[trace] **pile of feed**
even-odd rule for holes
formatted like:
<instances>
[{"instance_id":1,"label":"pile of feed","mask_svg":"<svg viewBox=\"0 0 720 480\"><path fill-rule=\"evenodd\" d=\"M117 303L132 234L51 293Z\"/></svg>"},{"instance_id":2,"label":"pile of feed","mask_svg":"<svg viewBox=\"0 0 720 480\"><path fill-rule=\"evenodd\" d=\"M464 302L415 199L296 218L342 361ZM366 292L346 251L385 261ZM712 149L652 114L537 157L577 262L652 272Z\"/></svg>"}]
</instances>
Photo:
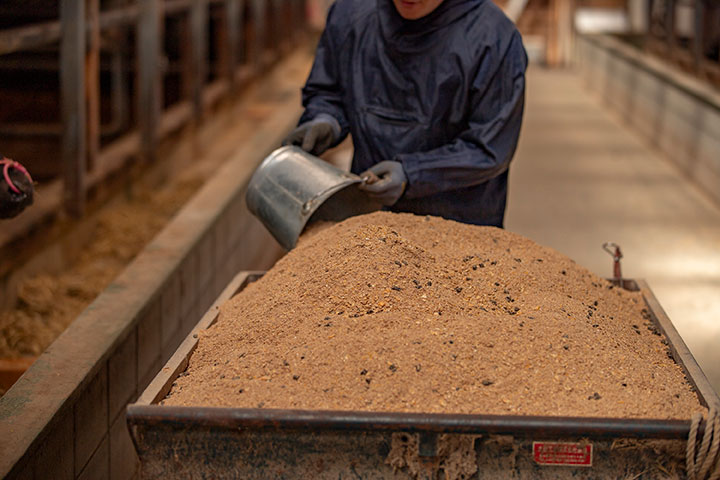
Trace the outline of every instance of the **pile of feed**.
<instances>
[{"instance_id":1,"label":"pile of feed","mask_svg":"<svg viewBox=\"0 0 720 480\"><path fill-rule=\"evenodd\" d=\"M686 418L703 409L678 365L671 359L665 340L654 327L640 293L621 290L557 252L518 235L497 228L471 226L437 218L380 212L349 219L305 238L270 271L223 306L216 324L201 334L198 347L163 403L167 405L221 406L306 409L659 418Z\"/></svg>"}]
</instances>

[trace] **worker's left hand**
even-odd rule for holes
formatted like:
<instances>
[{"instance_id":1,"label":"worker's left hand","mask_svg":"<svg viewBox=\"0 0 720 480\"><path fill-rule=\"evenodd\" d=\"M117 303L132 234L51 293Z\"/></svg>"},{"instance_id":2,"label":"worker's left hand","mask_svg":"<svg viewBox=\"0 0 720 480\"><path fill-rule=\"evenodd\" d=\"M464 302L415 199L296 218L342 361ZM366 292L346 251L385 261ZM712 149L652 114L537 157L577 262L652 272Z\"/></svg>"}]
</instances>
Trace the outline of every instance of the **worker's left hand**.
<instances>
[{"instance_id":1,"label":"worker's left hand","mask_svg":"<svg viewBox=\"0 0 720 480\"><path fill-rule=\"evenodd\" d=\"M394 205L400 198L404 192L407 184L407 178L401 163L396 161L382 161L369 169L360 176L365 180L360 184L360 189L365 191L371 198L387 206ZM374 177L375 181L366 180Z\"/></svg>"}]
</instances>

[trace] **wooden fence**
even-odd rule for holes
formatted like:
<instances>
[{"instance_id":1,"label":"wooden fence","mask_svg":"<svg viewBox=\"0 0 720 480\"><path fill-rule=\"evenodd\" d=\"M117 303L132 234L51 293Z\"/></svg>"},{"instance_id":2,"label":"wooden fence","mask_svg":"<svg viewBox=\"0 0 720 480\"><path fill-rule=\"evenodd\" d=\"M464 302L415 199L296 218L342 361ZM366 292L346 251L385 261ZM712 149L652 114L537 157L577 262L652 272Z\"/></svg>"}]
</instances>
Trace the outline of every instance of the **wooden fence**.
<instances>
[{"instance_id":1,"label":"wooden fence","mask_svg":"<svg viewBox=\"0 0 720 480\"><path fill-rule=\"evenodd\" d=\"M62 187L55 189L59 194L52 208L63 208L76 217L82 216L86 208L88 191L133 158L153 162L159 141L184 125L202 121L204 113L218 100L232 94L247 81L265 69L293 39L305 23L305 0L112 0L60 0L57 5L58 19L0 30L0 59L7 55L50 48L58 54L60 121L55 125L1 125L0 132L32 136L40 131L60 136L62 166L59 170ZM101 102L108 100L101 96L101 70L110 69L110 104L112 122L101 125ZM180 94L172 94L166 89L172 76Z\"/></svg>"}]
</instances>

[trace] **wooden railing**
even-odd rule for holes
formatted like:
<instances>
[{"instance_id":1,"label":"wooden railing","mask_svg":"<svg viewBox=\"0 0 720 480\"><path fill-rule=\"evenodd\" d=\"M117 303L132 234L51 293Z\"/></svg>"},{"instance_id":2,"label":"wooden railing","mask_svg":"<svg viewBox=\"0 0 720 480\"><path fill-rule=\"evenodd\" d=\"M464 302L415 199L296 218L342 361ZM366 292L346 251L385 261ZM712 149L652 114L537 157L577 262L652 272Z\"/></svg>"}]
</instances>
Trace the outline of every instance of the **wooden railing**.
<instances>
[{"instance_id":1,"label":"wooden railing","mask_svg":"<svg viewBox=\"0 0 720 480\"><path fill-rule=\"evenodd\" d=\"M214 102L231 94L275 60L305 26L304 0L136 0L125 5L105 10L100 10L100 0L60 0L58 20L0 30L0 61L5 55L44 48L56 52L60 83L58 95L61 112L58 125L1 125L0 133L25 134L30 137L40 134L60 136L62 165L60 178L62 195L55 206L77 217L84 214L89 190L132 158L153 162L160 141L173 131L187 124L202 122L204 113ZM111 99L112 123L101 123L101 88L100 83L101 69L111 69ZM173 18L183 39L178 39L179 58L169 62L166 50L167 37L164 26ZM169 100L163 90L164 80L170 70L180 78L180 94ZM124 59L120 52L127 49L125 42L135 45L135 53ZM101 52L105 61L101 65Z\"/></svg>"},{"instance_id":2,"label":"wooden railing","mask_svg":"<svg viewBox=\"0 0 720 480\"><path fill-rule=\"evenodd\" d=\"M644 43L646 49L694 74L716 86L720 86L720 3L715 0L649 0L648 19L648 29ZM685 13L682 17L679 13Z\"/></svg>"}]
</instances>

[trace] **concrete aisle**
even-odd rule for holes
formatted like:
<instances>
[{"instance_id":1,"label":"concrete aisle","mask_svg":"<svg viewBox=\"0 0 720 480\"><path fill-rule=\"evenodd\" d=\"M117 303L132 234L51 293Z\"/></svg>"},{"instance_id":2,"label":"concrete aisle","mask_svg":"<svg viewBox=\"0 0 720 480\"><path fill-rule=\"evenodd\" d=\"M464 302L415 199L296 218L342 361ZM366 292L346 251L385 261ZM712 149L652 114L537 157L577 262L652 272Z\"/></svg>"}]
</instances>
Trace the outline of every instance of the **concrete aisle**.
<instances>
[{"instance_id":1,"label":"concrete aisle","mask_svg":"<svg viewBox=\"0 0 720 480\"><path fill-rule=\"evenodd\" d=\"M509 203L505 227L560 251L601 276L612 277L612 258L601 249L604 241L620 244L624 255L622 264L624 277L645 278L716 390L720 392L720 208L684 179L668 160L645 144L639 135L630 130L582 85L581 78L570 71L551 71L532 66L529 71L525 121L518 152L511 167Z\"/></svg>"}]
</instances>

